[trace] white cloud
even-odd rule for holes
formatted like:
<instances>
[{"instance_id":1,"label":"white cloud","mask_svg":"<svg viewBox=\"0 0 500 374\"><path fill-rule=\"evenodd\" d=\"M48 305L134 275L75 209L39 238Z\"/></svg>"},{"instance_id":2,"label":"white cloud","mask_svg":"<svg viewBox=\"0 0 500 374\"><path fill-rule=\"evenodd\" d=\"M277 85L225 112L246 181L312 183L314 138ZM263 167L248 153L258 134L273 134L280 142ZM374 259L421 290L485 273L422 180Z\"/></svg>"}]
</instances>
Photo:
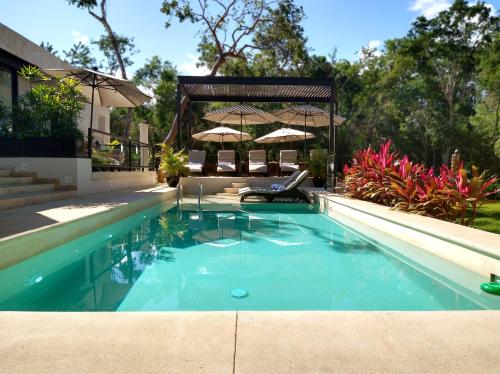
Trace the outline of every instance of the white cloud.
<instances>
[{"instance_id":1,"label":"white cloud","mask_svg":"<svg viewBox=\"0 0 500 374\"><path fill-rule=\"evenodd\" d=\"M429 19L434 18L438 13L447 9L451 6L451 2L448 0L415 0L410 7L410 10L419 13L419 15L422 15Z\"/></svg>"},{"instance_id":2,"label":"white cloud","mask_svg":"<svg viewBox=\"0 0 500 374\"><path fill-rule=\"evenodd\" d=\"M192 54L187 54L186 56L187 60L179 65L178 69L181 74L198 76L207 75L211 72L210 71L207 67L203 66L204 67L197 67L196 65L198 61L199 63L198 57L197 57Z\"/></svg>"},{"instance_id":3,"label":"white cloud","mask_svg":"<svg viewBox=\"0 0 500 374\"><path fill-rule=\"evenodd\" d=\"M372 49L376 49L381 45L381 41L379 40L373 40L368 42L368 48Z\"/></svg>"},{"instance_id":4,"label":"white cloud","mask_svg":"<svg viewBox=\"0 0 500 374\"><path fill-rule=\"evenodd\" d=\"M86 35L81 34L79 31L72 30L71 34L75 43L81 43L86 45L89 44L89 37Z\"/></svg>"}]
</instances>

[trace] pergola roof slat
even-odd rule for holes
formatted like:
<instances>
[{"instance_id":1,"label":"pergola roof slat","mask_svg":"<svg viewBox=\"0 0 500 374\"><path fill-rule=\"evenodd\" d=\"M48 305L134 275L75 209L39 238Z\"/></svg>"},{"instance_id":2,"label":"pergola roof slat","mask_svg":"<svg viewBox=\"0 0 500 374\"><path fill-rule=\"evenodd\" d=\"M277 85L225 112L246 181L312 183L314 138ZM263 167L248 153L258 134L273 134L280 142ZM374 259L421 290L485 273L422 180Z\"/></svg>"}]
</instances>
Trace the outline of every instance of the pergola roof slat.
<instances>
[{"instance_id":1,"label":"pergola roof slat","mask_svg":"<svg viewBox=\"0 0 500 374\"><path fill-rule=\"evenodd\" d=\"M191 101L212 101L235 102L329 102L336 101L336 96L333 78L324 78L284 77L223 77L201 76L178 76L178 83L184 95L188 96Z\"/></svg>"}]
</instances>

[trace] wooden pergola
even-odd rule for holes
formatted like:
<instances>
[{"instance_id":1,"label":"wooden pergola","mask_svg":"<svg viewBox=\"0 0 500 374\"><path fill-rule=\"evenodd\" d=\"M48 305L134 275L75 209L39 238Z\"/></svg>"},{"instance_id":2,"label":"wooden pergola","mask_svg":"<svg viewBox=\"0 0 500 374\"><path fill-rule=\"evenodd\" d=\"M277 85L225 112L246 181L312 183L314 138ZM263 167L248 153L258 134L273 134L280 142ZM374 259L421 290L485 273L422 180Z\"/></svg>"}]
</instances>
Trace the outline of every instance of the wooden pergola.
<instances>
[{"instance_id":1,"label":"wooden pergola","mask_svg":"<svg viewBox=\"0 0 500 374\"><path fill-rule=\"evenodd\" d=\"M184 96L187 100L188 110L188 124L187 128L188 140L191 135L192 123L192 102L223 102L246 103L264 102L271 103L329 103L330 120L328 149L329 159L334 162L336 149L336 131L334 123L334 115L338 115L338 105L336 89L334 80L329 78L283 77L239 77L217 76L178 76L177 93L177 113L175 126L177 127L177 148L182 149L182 133L181 124L182 120L181 107L181 101Z\"/></svg>"}]
</instances>

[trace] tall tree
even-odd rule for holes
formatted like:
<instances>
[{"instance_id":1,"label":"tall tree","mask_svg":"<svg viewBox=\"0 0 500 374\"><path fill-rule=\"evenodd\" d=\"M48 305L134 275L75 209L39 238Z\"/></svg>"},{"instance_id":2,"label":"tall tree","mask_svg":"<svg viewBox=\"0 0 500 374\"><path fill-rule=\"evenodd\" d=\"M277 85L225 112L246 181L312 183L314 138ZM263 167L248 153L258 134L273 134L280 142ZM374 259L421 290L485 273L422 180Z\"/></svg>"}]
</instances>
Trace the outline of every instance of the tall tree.
<instances>
[{"instance_id":1,"label":"tall tree","mask_svg":"<svg viewBox=\"0 0 500 374\"><path fill-rule=\"evenodd\" d=\"M443 101L445 112L445 121L442 130L448 134L449 142L444 142L441 157L443 161L447 160L456 146L451 143L461 136L457 130L461 123L467 122L467 118L474 113L473 109L477 98L475 85L471 84L475 79L480 54L486 45L491 42L492 36L498 29L498 18L490 14L490 8L479 2L470 5L464 0L456 0L448 10L440 12L435 18L429 19L420 16L413 24L408 36L408 41L405 46L407 55L415 58L416 71L424 77L424 83L430 88L429 92L439 92Z\"/></svg>"},{"instance_id":2,"label":"tall tree","mask_svg":"<svg viewBox=\"0 0 500 374\"><path fill-rule=\"evenodd\" d=\"M104 27L106 34L99 39L96 43L104 54L107 59L109 69L114 73L115 69L119 69L122 78L127 79L126 67L130 65L132 61L126 56L126 52L133 53L135 49L133 39L116 34L111 27L107 17L107 0L101 0L98 7L97 0L67 0L69 4L74 5L81 9L85 9L95 19ZM129 136L132 118L132 111L128 109L126 125L124 127L123 136L127 138Z\"/></svg>"},{"instance_id":3,"label":"tall tree","mask_svg":"<svg viewBox=\"0 0 500 374\"><path fill-rule=\"evenodd\" d=\"M305 14L303 8L295 5L293 0L280 0L275 8L269 6L267 11L268 15L268 22L259 22L253 40L253 44L258 47L260 53L258 55L261 59L268 60L268 64L274 66L274 71L281 75L298 74L303 74L308 55L307 45L307 39L304 34L304 30L301 24L305 18Z\"/></svg>"},{"instance_id":4,"label":"tall tree","mask_svg":"<svg viewBox=\"0 0 500 374\"><path fill-rule=\"evenodd\" d=\"M275 2L271 0L218 0L211 2L204 0L195 1L191 0L164 0L161 11L169 17L165 27L170 27L171 18L175 17L181 22L202 23L201 36L198 47L201 57L199 61L211 69L210 75L214 76L228 59L232 58L245 60L256 46L250 41L259 24L268 20L270 5Z\"/></svg>"},{"instance_id":5,"label":"tall tree","mask_svg":"<svg viewBox=\"0 0 500 374\"><path fill-rule=\"evenodd\" d=\"M42 41L40 45L41 48L57 57L58 57L58 52L51 43Z\"/></svg>"},{"instance_id":6,"label":"tall tree","mask_svg":"<svg viewBox=\"0 0 500 374\"><path fill-rule=\"evenodd\" d=\"M71 47L68 51L62 50L65 56L65 60L70 64L76 67L88 68L92 69L95 68L99 68L100 64L98 64L96 58L92 54L91 49L86 45L81 42L78 42Z\"/></svg>"},{"instance_id":7,"label":"tall tree","mask_svg":"<svg viewBox=\"0 0 500 374\"><path fill-rule=\"evenodd\" d=\"M108 41L108 50L112 50L117 65L123 79L127 79L126 66L123 55L124 50L121 44L125 39L120 38L112 29L107 18L107 0L101 0L98 7L97 0L67 0L69 4L78 6L78 8L87 10L92 17L101 23L105 30ZM97 12L96 8L99 8L99 15ZM101 36L100 40L102 40Z\"/></svg>"}]
</instances>

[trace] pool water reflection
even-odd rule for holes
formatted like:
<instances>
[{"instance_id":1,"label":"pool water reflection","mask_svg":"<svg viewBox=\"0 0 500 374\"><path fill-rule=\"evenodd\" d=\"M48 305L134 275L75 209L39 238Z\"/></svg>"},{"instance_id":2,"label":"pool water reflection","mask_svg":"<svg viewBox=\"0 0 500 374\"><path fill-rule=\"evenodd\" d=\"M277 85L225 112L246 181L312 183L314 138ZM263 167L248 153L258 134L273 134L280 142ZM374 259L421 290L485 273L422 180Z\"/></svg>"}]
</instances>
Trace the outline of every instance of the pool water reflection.
<instances>
[{"instance_id":1,"label":"pool water reflection","mask_svg":"<svg viewBox=\"0 0 500 374\"><path fill-rule=\"evenodd\" d=\"M451 285L437 275L424 274L418 267L408 265L390 254L390 250L371 244L349 229L301 204L252 204L241 206L225 205L200 214L195 210L180 211L175 208L162 212L154 208L102 229L1 271L0 310L112 311L191 310L429 310L484 309L481 299L456 285ZM233 297L230 292L241 289L247 292L246 297Z\"/></svg>"}]
</instances>

